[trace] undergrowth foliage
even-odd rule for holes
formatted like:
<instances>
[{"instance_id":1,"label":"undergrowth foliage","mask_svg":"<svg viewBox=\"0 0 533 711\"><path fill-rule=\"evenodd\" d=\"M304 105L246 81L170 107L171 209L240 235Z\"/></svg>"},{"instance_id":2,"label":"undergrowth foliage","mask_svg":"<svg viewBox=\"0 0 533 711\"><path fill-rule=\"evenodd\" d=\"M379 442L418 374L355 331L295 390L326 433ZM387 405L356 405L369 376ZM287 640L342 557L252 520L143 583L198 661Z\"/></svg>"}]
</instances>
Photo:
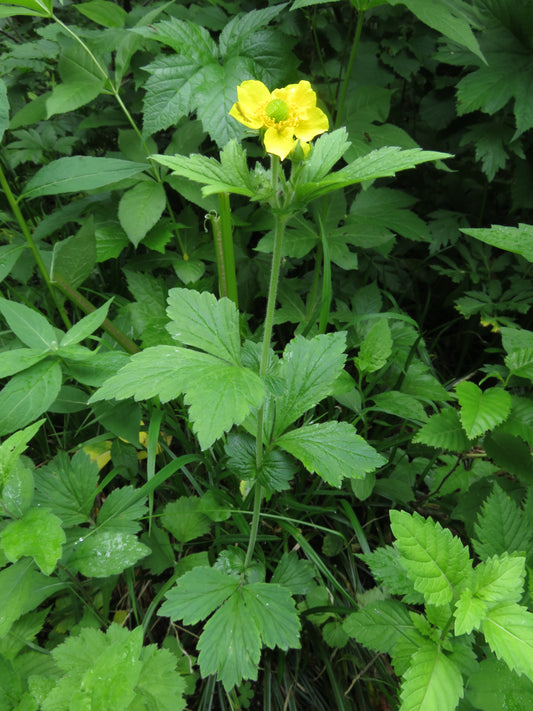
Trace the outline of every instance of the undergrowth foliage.
<instances>
[{"instance_id":1,"label":"undergrowth foliage","mask_svg":"<svg viewBox=\"0 0 533 711\"><path fill-rule=\"evenodd\" d=\"M442 711L525 709L533 705L533 401L533 328L530 324L533 202L531 81L533 16L529 0L301 0L257 3L0 0L0 320L0 711L142 711L274 709Z\"/></svg>"}]
</instances>

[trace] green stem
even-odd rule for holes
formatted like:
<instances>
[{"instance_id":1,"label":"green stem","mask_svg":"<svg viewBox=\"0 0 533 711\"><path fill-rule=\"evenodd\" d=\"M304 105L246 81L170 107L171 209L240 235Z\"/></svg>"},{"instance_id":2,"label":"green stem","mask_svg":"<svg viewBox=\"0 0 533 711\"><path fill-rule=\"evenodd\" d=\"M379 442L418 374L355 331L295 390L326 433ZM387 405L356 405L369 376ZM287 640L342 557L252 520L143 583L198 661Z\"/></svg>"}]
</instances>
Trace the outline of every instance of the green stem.
<instances>
[{"instance_id":1,"label":"green stem","mask_svg":"<svg viewBox=\"0 0 533 711\"><path fill-rule=\"evenodd\" d=\"M12 211L26 240L28 246L34 258L38 268L41 273L55 305L67 329L71 329L72 325L67 315L52 286L48 272L26 221L20 209L17 201L11 190L0 164L0 184L6 196Z\"/></svg>"},{"instance_id":2,"label":"green stem","mask_svg":"<svg viewBox=\"0 0 533 711\"><path fill-rule=\"evenodd\" d=\"M233 239L231 220L231 211L228 193L219 193L219 214L210 213L209 218L212 225L219 280L219 290L220 296L230 298L238 307L238 293L234 258Z\"/></svg>"},{"instance_id":3,"label":"green stem","mask_svg":"<svg viewBox=\"0 0 533 711\"><path fill-rule=\"evenodd\" d=\"M274 229L274 242L266 312L259 372L260 376L264 376L268 368L270 343L271 342L282 254L283 237L288 216L275 209L279 207L278 188L279 160L276 156L272 156L272 183L274 198L272 206L275 210L274 215L275 224ZM255 483L254 505L249 542L244 567L247 568L251 562L255 546L260 517L263 492L261 484ZM256 467L258 474L261 470L263 461L264 435L263 430L264 406L259 407L257 415L256 446Z\"/></svg>"},{"instance_id":4,"label":"green stem","mask_svg":"<svg viewBox=\"0 0 533 711\"><path fill-rule=\"evenodd\" d=\"M339 99L337 109L335 123L335 128L338 128L343 115L345 100L357 52L363 26L365 14L365 10L359 10L358 12L356 29L349 59Z\"/></svg>"}]
</instances>

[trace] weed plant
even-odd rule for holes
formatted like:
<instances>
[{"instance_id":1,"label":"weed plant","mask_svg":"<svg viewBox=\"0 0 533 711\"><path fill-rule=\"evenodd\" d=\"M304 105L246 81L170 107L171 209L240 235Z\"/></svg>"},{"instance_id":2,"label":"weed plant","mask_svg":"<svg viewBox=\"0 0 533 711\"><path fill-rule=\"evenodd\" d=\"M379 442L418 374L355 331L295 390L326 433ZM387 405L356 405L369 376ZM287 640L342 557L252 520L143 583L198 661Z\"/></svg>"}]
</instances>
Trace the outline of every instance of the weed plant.
<instances>
[{"instance_id":1,"label":"weed plant","mask_svg":"<svg viewBox=\"0 0 533 711\"><path fill-rule=\"evenodd\" d=\"M238 711L246 709L334 711L495 711L533 708L533 400L532 266L533 9L529 0L324 0L173 2L0 0L0 379L0 711Z\"/></svg>"}]
</instances>

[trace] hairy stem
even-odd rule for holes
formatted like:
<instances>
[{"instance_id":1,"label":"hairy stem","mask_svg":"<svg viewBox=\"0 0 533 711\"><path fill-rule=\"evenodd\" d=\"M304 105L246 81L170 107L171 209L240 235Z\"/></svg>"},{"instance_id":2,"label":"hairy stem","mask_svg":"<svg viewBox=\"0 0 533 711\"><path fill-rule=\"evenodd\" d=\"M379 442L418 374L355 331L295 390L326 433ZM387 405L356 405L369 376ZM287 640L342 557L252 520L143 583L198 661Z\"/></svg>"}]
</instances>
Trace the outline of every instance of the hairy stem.
<instances>
[{"instance_id":1,"label":"hairy stem","mask_svg":"<svg viewBox=\"0 0 533 711\"><path fill-rule=\"evenodd\" d=\"M348 87L351 77L360 39L366 11L360 10L358 12L356 29L348 63L337 106L337 109L335 121L335 128L338 128L343 114L345 101Z\"/></svg>"}]
</instances>

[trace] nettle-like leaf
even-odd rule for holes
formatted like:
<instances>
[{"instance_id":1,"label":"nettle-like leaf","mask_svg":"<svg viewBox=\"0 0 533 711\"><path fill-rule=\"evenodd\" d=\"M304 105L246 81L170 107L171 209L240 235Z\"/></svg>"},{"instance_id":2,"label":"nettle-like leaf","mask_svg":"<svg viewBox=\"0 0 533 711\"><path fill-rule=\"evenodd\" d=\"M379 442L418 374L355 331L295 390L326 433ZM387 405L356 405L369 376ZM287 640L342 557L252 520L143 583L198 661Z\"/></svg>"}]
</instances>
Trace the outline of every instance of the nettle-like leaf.
<instances>
[{"instance_id":1,"label":"nettle-like leaf","mask_svg":"<svg viewBox=\"0 0 533 711\"><path fill-rule=\"evenodd\" d=\"M533 613L529 612L526 608L514 603L508 603L493 608L487 615L481 627L486 640L496 656L506 662L509 668L520 674L524 674L533 682Z\"/></svg>"},{"instance_id":2,"label":"nettle-like leaf","mask_svg":"<svg viewBox=\"0 0 533 711\"><path fill-rule=\"evenodd\" d=\"M10 562L15 562L24 556L31 556L44 574L49 575L54 571L57 562L62 554L63 544L67 541L59 518L46 509L31 508L19 519L11 522L3 529L0 535L0 542L6 557Z\"/></svg>"},{"instance_id":3,"label":"nettle-like leaf","mask_svg":"<svg viewBox=\"0 0 533 711\"><path fill-rule=\"evenodd\" d=\"M514 552L529 552L533 535L533 530L523 511L513 501L499 486L495 486L492 492L483 505L477 521L474 526L475 536L472 542L477 553L484 560L496 555L510 554Z\"/></svg>"},{"instance_id":4,"label":"nettle-like leaf","mask_svg":"<svg viewBox=\"0 0 533 711\"><path fill-rule=\"evenodd\" d=\"M183 116L196 112L205 129L221 148L231 139L243 137L243 128L228 115L232 105L237 99L236 87L245 79L259 79L274 88L288 73L294 61L287 51L288 38L273 30L264 28L281 11L284 5L274 7L256 10L234 17L222 31L217 45L206 30L195 23L174 18L153 25L134 29L146 38L158 41L172 48L174 54L160 56L144 68L151 75L146 83L143 129L145 133L153 133L175 124Z\"/></svg>"},{"instance_id":5,"label":"nettle-like leaf","mask_svg":"<svg viewBox=\"0 0 533 711\"><path fill-rule=\"evenodd\" d=\"M277 445L300 460L309 472L316 473L329 484L339 487L344 477L356 479L384 465L386 461L374 448L358 435L353 427L345 422L330 421L322 424L307 425L286 432L275 441Z\"/></svg>"},{"instance_id":6,"label":"nettle-like leaf","mask_svg":"<svg viewBox=\"0 0 533 711\"><path fill-rule=\"evenodd\" d=\"M85 627L78 636L73 636L54 648L53 655L59 669L63 673L43 702L42 708L46 711L67 711L72 708L112 709L119 711L136 708L149 708L155 711L180 711L186 707L183 697L186 683L176 670L176 658L166 650L158 650L154 644L143 647L143 629L139 627L130 631L113 623L106 633Z\"/></svg>"},{"instance_id":7,"label":"nettle-like leaf","mask_svg":"<svg viewBox=\"0 0 533 711\"><path fill-rule=\"evenodd\" d=\"M427 604L434 605L444 605L452 601L468 583L472 572L472 565L468 549L450 531L431 519L425 519L417 513L410 515L406 512L390 511L391 527L396 539L394 546L402 553L400 561L413 581L415 589L423 594Z\"/></svg>"},{"instance_id":8,"label":"nettle-like leaf","mask_svg":"<svg viewBox=\"0 0 533 711\"><path fill-rule=\"evenodd\" d=\"M244 679L256 679L262 646L284 649L299 647L299 636L300 624L294 603L287 589L277 584L257 582L243 585L238 576L231 576L215 568L197 567L180 578L176 586L166 595L167 599L161 608L159 614L182 620L186 624L193 624L211 615L198 642L200 669L203 677L214 673L228 691Z\"/></svg>"},{"instance_id":9,"label":"nettle-like leaf","mask_svg":"<svg viewBox=\"0 0 533 711\"><path fill-rule=\"evenodd\" d=\"M518 555L510 556L507 552L499 556L494 556L476 566L472 582L476 597L490 604L506 602L519 602L523 594L525 578L525 557Z\"/></svg>"},{"instance_id":10,"label":"nettle-like leaf","mask_svg":"<svg viewBox=\"0 0 533 711\"><path fill-rule=\"evenodd\" d=\"M511 395L501 387L494 387L483 391L474 383L467 381L462 381L455 387L459 403L461 407L460 416L463 427L469 439L473 439L483 434L488 430L493 428L504 421L510 413L511 407Z\"/></svg>"},{"instance_id":11,"label":"nettle-like leaf","mask_svg":"<svg viewBox=\"0 0 533 711\"><path fill-rule=\"evenodd\" d=\"M444 652L441 647L428 641L424 646L413 654L410 667L405 673L402 685L400 711L454 711L459 701L463 696L463 683L461 671L457 666Z\"/></svg>"},{"instance_id":12,"label":"nettle-like leaf","mask_svg":"<svg viewBox=\"0 0 533 711\"><path fill-rule=\"evenodd\" d=\"M240 341L237 309L230 300L224 298L217 301L212 295L184 289L170 290L168 314L173 320L167 327L173 337L190 346L205 349L207 353L187 348L167 346L155 346L133 356L128 364L106 382L92 397L90 402L102 399L124 399L130 397L140 400L158 396L164 403L185 393L185 404L190 406L190 418L202 449L206 449L234 425L242 423L252 410L260 406L266 394L262 379L252 370L240 365Z\"/></svg>"},{"instance_id":13,"label":"nettle-like leaf","mask_svg":"<svg viewBox=\"0 0 533 711\"><path fill-rule=\"evenodd\" d=\"M425 444L440 450L444 450L460 452L469 449L471 445L465 433L460 421L458 411L451 407L449 407L435 414L430 417L427 423L423 425L414 437L412 442Z\"/></svg>"},{"instance_id":14,"label":"nettle-like leaf","mask_svg":"<svg viewBox=\"0 0 533 711\"><path fill-rule=\"evenodd\" d=\"M461 593L460 597L456 603L454 616L455 620L454 625L455 635L470 634L474 629L478 629L486 615L488 607L487 603L475 596L470 589L466 589Z\"/></svg>"},{"instance_id":15,"label":"nettle-like leaf","mask_svg":"<svg viewBox=\"0 0 533 711\"><path fill-rule=\"evenodd\" d=\"M286 346L281 363L280 375L284 380L283 394L276 399L276 419L274 433L276 435L282 432L299 417L333 392L333 385L342 372L345 362L346 332L339 332L321 335L308 340L298 335Z\"/></svg>"},{"instance_id":16,"label":"nettle-like leaf","mask_svg":"<svg viewBox=\"0 0 533 711\"><path fill-rule=\"evenodd\" d=\"M511 252L519 254L526 258L529 262L533 262L533 225L520 224L516 227L511 227L498 225L494 225L490 228L462 228L461 232L488 244Z\"/></svg>"},{"instance_id":17,"label":"nettle-like leaf","mask_svg":"<svg viewBox=\"0 0 533 711\"><path fill-rule=\"evenodd\" d=\"M261 485L272 491L281 491L290 488L290 481L296 473L296 468L293 460L284 452L278 449L269 449L264 453L260 470L257 469L256 450L256 439L249 434L230 434L225 449L228 459L228 468L243 480L257 480Z\"/></svg>"},{"instance_id":18,"label":"nettle-like leaf","mask_svg":"<svg viewBox=\"0 0 533 711\"><path fill-rule=\"evenodd\" d=\"M391 594L403 596L405 602L416 604L422 604L424 599L422 595L413 589L413 583L404 567L402 566L400 561L401 555L398 549L392 546L382 546L368 554L359 556L369 567L375 579L381 583L389 590Z\"/></svg>"}]
</instances>

